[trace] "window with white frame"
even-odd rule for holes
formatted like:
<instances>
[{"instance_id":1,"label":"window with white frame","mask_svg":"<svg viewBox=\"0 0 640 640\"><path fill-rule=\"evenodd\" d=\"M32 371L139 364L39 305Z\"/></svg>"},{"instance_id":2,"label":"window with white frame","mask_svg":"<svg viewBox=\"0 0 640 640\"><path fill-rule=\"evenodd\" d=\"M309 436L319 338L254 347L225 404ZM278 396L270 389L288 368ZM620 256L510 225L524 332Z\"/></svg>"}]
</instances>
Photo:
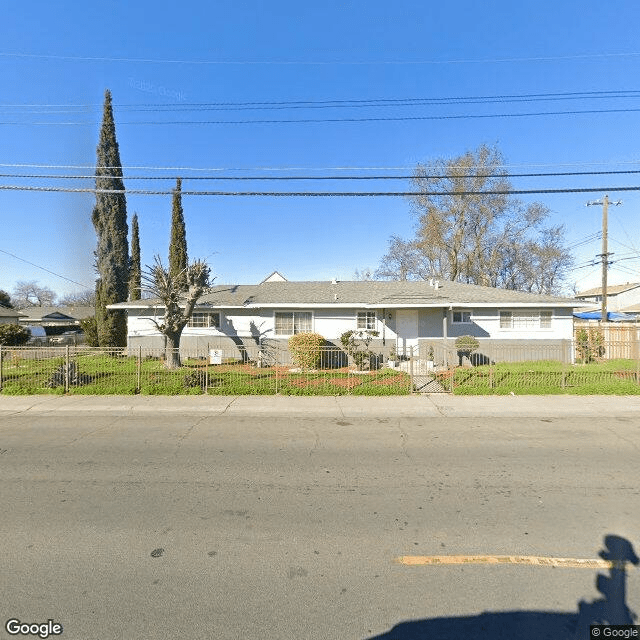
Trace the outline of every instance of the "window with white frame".
<instances>
[{"instance_id":1,"label":"window with white frame","mask_svg":"<svg viewBox=\"0 0 640 640\"><path fill-rule=\"evenodd\" d=\"M463 310L454 310L452 313L452 323L456 324L461 323L471 323L471 311Z\"/></svg>"},{"instance_id":2,"label":"window with white frame","mask_svg":"<svg viewBox=\"0 0 640 640\"><path fill-rule=\"evenodd\" d=\"M187 326L194 328L220 328L220 313L216 312L215 313L209 312L194 312L189 320Z\"/></svg>"},{"instance_id":3,"label":"window with white frame","mask_svg":"<svg viewBox=\"0 0 640 640\"><path fill-rule=\"evenodd\" d=\"M274 322L275 328L275 335L293 335L299 333L312 331L312 312L293 311L291 312L275 312Z\"/></svg>"},{"instance_id":4,"label":"window with white frame","mask_svg":"<svg viewBox=\"0 0 640 640\"><path fill-rule=\"evenodd\" d=\"M357 330L375 330L376 326L376 311L358 311L357 314Z\"/></svg>"},{"instance_id":5,"label":"window with white frame","mask_svg":"<svg viewBox=\"0 0 640 640\"><path fill-rule=\"evenodd\" d=\"M512 311L500 311L500 328L505 329L519 329L523 330L534 329L549 329L552 325L552 310L514 310Z\"/></svg>"}]
</instances>

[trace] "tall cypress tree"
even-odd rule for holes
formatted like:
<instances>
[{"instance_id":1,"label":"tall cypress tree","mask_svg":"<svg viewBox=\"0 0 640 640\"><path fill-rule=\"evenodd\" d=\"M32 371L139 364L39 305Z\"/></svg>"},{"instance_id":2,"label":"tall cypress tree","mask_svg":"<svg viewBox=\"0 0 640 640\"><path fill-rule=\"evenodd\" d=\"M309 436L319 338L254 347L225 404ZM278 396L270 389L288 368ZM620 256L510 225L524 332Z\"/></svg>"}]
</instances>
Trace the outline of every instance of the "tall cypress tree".
<instances>
[{"instance_id":1,"label":"tall cypress tree","mask_svg":"<svg viewBox=\"0 0 640 640\"><path fill-rule=\"evenodd\" d=\"M129 300L137 300L141 299L141 262L139 232L138 219L137 213L134 213L132 220L131 243L131 256L129 282Z\"/></svg>"},{"instance_id":2,"label":"tall cypress tree","mask_svg":"<svg viewBox=\"0 0 640 640\"><path fill-rule=\"evenodd\" d=\"M173 190L171 231L169 251L169 273L173 280L180 283L180 288L186 287L186 279L185 275L188 262L186 234L185 224L182 205L181 181L178 177L175 190Z\"/></svg>"},{"instance_id":3,"label":"tall cypress tree","mask_svg":"<svg viewBox=\"0 0 640 640\"><path fill-rule=\"evenodd\" d=\"M96 267L99 276L96 286L96 317L99 346L126 346L127 338L127 325L125 311L106 311L106 305L127 300L129 275L128 234L126 207L122 169L116 137L112 106L111 94L108 89L105 94L102 124L97 152L96 181L96 203L91 217L97 234Z\"/></svg>"}]
</instances>

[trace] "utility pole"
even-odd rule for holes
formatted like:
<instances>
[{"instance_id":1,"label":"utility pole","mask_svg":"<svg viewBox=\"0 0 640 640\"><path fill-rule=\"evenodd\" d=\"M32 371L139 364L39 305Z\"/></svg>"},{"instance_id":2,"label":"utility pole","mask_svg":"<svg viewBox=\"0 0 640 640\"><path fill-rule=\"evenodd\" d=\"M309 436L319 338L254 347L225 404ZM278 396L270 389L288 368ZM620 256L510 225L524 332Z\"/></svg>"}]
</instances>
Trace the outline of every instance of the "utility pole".
<instances>
[{"instance_id":1,"label":"utility pole","mask_svg":"<svg viewBox=\"0 0 640 640\"><path fill-rule=\"evenodd\" d=\"M597 257L601 257L602 267L601 314L600 322L606 322L608 318L607 305L607 274L609 262L608 257L613 254L608 253L608 208L609 204L617 206L621 205L623 201L618 201L610 203L607 195L601 200L586 202L586 206L602 205L602 253Z\"/></svg>"}]
</instances>

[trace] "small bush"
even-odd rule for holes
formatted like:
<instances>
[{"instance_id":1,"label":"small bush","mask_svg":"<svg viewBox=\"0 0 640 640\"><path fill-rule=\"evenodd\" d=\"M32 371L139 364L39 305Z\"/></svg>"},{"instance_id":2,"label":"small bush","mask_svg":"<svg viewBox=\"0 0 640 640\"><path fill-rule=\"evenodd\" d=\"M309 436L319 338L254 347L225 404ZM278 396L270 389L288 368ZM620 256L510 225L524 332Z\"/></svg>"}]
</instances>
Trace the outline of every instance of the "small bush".
<instances>
[{"instance_id":1,"label":"small bush","mask_svg":"<svg viewBox=\"0 0 640 640\"><path fill-rule=\"evenodd\" d=\"M379 335L379 331L367 330L360 330L358 331L350 330L340 335L340 341L344 349L353 359L359 372L371 368L374 353L368 348L373 339Z\"/></svg>"},{"instance_id":2,"label":"small bush","mask_svg":"<svg viewBox=\"0 0 640 640\"><path fill-rule=\"evenodd\" d=\"M194 369L185 375L183 379L184 387L188 389L200 388L201 390L205 389L207 385L206 376L206 371L198 369Z\"/></svg>"},{"instance_id":3,"label":"small bush","mask_svg":"<svg viewBox=\"0 0 640 640\"><path fill-rule=\"evenodd\" d=\"M605 352L604 341L604 336L601 330L593 328L586 329L581 327L577 332L576 337L576 351L580 362L584 364L590 363L596 361L604 356Z\"/></svg>"},{"instance_id":4,"label":"small bush","mask_svg":"<svg viewBox=\"0 0 640 640\"><path fill-rule=\"evenodd\" d=\"M475 337L468 335L464 335L459 337L455 339L455 347L457 351L467 356L468 356L479 348L479 341Z\"/></svg>"},{"instance_id":5,"label":"small bush","mask_svg":"<svg viewBox=\"0 0 640 640\"><path fill-rule=\"evenodd\" d=\"M312 369L316 369L320 367L322 356L322 349L325 344L325 338L319 334L310 332L304 332L293 335L288 342L293 361L303 371Z\"/></svg>"},{"instance_id":6,"label":"small bush","mask_svg":"<svg viewBox=\"0 0 640 640\"><path fill-rule=\"evenodd\" d=\"M30 330L17 324L0 324L0 346L18 346L26 344L31 336Z\"/></svg>"}]
</instances>

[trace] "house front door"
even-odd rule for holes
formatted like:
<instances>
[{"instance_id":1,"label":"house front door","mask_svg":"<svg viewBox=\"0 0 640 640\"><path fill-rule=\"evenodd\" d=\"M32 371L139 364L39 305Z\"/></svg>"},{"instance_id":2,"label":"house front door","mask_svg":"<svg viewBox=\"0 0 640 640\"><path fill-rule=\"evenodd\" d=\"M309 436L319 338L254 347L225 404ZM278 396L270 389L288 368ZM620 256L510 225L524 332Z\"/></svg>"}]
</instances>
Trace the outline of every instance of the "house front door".
<instances>
[{"instance_id":1,"label":"house front door","mask_svg":"<svg viewBox=\"0 0 640 640\"><path fill-rule=\"evenodd\" d=\"M398 338L398 350L401 355L411 355L411 349L418 346L418 309L401 309L396 311L396 331Z\"/></svg>"}]
</instances>

